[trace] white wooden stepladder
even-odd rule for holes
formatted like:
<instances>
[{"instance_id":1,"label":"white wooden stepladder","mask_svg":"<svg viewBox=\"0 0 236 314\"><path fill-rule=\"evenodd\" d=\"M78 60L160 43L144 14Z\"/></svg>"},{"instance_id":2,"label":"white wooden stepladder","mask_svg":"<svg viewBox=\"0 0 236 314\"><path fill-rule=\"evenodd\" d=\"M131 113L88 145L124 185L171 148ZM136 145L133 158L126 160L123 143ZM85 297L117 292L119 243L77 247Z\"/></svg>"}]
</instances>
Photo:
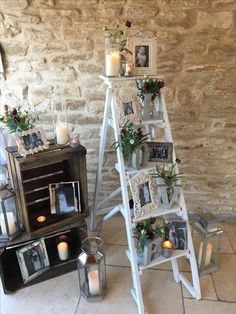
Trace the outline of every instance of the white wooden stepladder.
<instances>
[{"instance_id":1,"label":"white wooden stepladder","mask_svg":"<svg viewBox=\"0 0 236 314\"><path fill-rule=\"evenodd\" d=\"M137 77L110 78L101 76L107 87L103 123L100 135L101 137L99 149L99 156L96 181L95 189L94 204L91 214L91 229L95 230L97 226L96 221L97 216L103 215L102 221L106 221L115 214L120 211L125 219L125 223L128 243L128 248L127 255L130 260L133 284L131 292L137 304L139 314L147 313L144 307L140 279L140 275L144 269L149 268L168 261L171 261L173 271L174 279L177 283L181 282L195 299L199 300L201 296L198 272L197 268L188 216L182 189L181 188L179 206L169 209L163 209L159 208L138 218L134 219L131 215L128 191L129 179L138 175L139 170L128 171L125 169L123 155L119 147L117 150L117 168L120 178L120 186L107 197L98 203L99 190L102 180L102 172L107 132L109 126L113 127L115 140L118 141L120 132L118 117L116 106L116 98L118 90L126 82L137 79ZM153 217L163 216L171 213L175 213L187 221L187 236L188 248L185 250L174 250L171 258L164 258L160 256L145 267L137 264L136 251L132 229L132 225L143 220ZM159 107L163 113L163 118L155 120L141 122L141 125L145 127L147 132L156 128L164 128L165 141L173 143L169 121L165 101L163 93L158 96L158 101ZM185 256L189 259L192 275L193 286L183 274L179 271L178 267L177 258ZM112 207L104 208L104 204L113 199L118 193L122 193L122 203ZM142 171L148 172L154 169L155 165L148 165ZM173 161L176 158L174 149L173 151Z\"/></svg>"}]
</instances>

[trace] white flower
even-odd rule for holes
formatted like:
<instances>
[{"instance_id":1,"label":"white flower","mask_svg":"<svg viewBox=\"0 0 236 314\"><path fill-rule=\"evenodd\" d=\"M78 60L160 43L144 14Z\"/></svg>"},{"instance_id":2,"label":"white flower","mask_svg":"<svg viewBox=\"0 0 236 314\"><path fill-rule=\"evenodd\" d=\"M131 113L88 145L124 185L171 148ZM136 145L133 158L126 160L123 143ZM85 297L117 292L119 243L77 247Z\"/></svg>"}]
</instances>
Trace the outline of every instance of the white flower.
<instances>
[{"instance_id":1,"label":"white flower","mask_svg":"<svg viewBox=\"0 0 236 314\"><path fill-rule=\"evenodd\" d=\"M165 165L164 168L165 173L166 172L170 172L171 170L171 166L169 165Z\"/></svg>"},{"instance_id":2,"label":"white flower","mask_svg":"<svg viewBox=\"0 0 236 314\"><path fill-rule=\"evenodd\" d=\"M134 144L134 140L132 138L130 141L131 146L132 145Z\"/></svg>"},{"instance_id":3,"label":"white flower","mask_svg":"<svg viewBox=\"0 0 236 314\"><path fill-rule=\"evenodd\" d=\"M27 116L27 112L25 111L21 111L20 116L21 118L22 116L22 118Z\"/></svg>"}]
</instances>

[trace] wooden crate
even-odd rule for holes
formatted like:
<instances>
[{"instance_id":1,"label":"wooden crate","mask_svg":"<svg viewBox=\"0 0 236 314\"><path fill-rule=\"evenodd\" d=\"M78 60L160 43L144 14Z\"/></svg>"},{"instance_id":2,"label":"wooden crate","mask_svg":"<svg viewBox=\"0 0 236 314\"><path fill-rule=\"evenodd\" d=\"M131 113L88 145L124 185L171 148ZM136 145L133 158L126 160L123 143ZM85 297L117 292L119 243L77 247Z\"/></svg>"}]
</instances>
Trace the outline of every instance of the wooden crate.
<instances>
[{"instance_id":1,"label":"wooden crate","mask_svg":"<svg viewBox=\"0 0 236 314\"><path fill-rule=\"evenodd\" d=\"M7 148L8 156L8 165L10 177L16 194L18 205L20 209L20 220L23 224L27 233L33 236L42 236L44 233L51 232L70 223L82 221L88 213L88 200L87 183L86 160L86 149L81 145L75 148L66 147L62 148L50 143L49 149L33 155L29 155L25 158L21 157L18 152L16 147L11 147ZM81 213L64 214L62 215L51 214L50 209L50 200L48 187L50 183L64 182L79 181L80 187ZM46 216L46 221L42 223L37 222L36 218L41 215Z\"/></svg>"}]
</instances>

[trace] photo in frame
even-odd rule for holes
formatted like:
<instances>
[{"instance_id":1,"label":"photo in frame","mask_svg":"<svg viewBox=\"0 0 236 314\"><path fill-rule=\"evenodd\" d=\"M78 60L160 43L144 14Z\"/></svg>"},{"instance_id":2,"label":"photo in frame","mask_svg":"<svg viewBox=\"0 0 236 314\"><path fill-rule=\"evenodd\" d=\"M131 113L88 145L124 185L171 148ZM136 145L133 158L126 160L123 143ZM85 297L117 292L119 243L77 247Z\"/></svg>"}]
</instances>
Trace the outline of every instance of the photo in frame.
<instances>
[{"instance_id":1,"label":"photo in frame","mask_svg":"<svg viewBox=\"0 0 236 314\"><path fill-rule=\"evenodd\" d=\"M165 142L148 142L149 150L149 162L154 162L171 163L173 159L173 143Z\"/></svg>"},{"instance_id":2,"label":"photo in frame","mask_svg":"<svg viewBox=\"0 0 236 314\"><path fill-rule=\"evenodd\" d=\"M136 36L138 37L132 37L128 38L128 48L132 53L132 61L133 65L132 74L135 75L156 75L156 67L157 45L157 38L155 37L142 37Z\"/></svg>"},{"instance_id":3,"label":"photo in frame","mask_svg":"<svg viewBox=\"0 0 236 314\"><path fill-rule=\"evenodd\" d=\"M134 206L134 214L135 218L141 217L142 216L148 213L154 209L157 208L157 191L155 181L152 176L148 175L144 173L141 173L138 177L132 178L130 180L130 185L133 198Z\"/></svg>"},{"instance_id":4,"label":"photo in frame","mask_svg":"<svg viewBox=\"0 0 236 314\"><path fill-rule=\"evenodd\" d=\"M45 133L42 128L35 127L35 128L30 129L25 131L12 133L13 137L15 140L18 147L18 153L24 157L25 157L30 154L33 154L44 150L49 148L49 143L46 139L46 137Z\"/></svg>"},{"instance_id":5,"label":"photo in frame","mask_svg":"<svg viewBox=\"0 0 236 314\"><path fill-rule=\"evenodd\" d=\"M174 249L183 250L187 249L187 222L178 218L172 218L174 219L168 218L165 221L165 238L168 240L172 241L174 244Z\"/></svg>"},{"instance_id":6,"label":"photo in frame","mask_svg":"<svg viewBox=\"0 0 236 314\"><path fill-rule=\"evenodd\" d=\"M141 119L141 109L140 111L141 106L140 102L137 96L133 95L129 96L131 97L118 97L117 100L117 105L119 121L119 124L122 125L129 121L131 123L139 123Z\"/></svg>"},{"instance_id":7,"label":"photo in frame","mask_svg":"<svg viewBox=\"0 0 236 314\"><path fill-rule=\"evenodd\" d=\"M81 212L80 195L80 189L78 180L73 182L66 182L49 184L50 203L51 211L52 214L68 214L76 212Z\"/></svg>"},{"instance_id":8,"label":"photo in frame","mask_svg":"<svg viewBox=\"0 0 236 314\"><path fill-rule=\"evenodd\" d=\"M23 282L26 283L31 280L35 278L43 272L47 270L47 269L50 265L46 248L45 243L43 238L40 239L35 241L17 250L16 249L16 253L20 269L22 276Z\"/></svg>"}]
</instances>

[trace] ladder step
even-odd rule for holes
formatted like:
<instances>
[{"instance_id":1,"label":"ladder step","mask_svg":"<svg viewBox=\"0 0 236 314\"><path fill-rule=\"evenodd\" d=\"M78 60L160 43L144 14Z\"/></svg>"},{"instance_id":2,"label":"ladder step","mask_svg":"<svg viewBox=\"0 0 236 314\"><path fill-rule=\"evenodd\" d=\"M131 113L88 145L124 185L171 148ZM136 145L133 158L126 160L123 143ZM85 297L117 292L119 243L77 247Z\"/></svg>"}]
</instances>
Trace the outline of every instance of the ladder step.
<instances>
[{"instance_id":1,"label":"ladder step","mask_svg":"<svg viewBox=\"0 0 236 314\"><path fill-rule=\"evenodd\" d=\"M147 219L165 215L175 213L180 213L179 216L181 216L183 212L181 208L182 207L176 206L178 205L173 205L170 209L158 208L153 209L153 210L139 217L135 218L132 219L133 223L137 223Z\"/></svg>"}]
</instances>

